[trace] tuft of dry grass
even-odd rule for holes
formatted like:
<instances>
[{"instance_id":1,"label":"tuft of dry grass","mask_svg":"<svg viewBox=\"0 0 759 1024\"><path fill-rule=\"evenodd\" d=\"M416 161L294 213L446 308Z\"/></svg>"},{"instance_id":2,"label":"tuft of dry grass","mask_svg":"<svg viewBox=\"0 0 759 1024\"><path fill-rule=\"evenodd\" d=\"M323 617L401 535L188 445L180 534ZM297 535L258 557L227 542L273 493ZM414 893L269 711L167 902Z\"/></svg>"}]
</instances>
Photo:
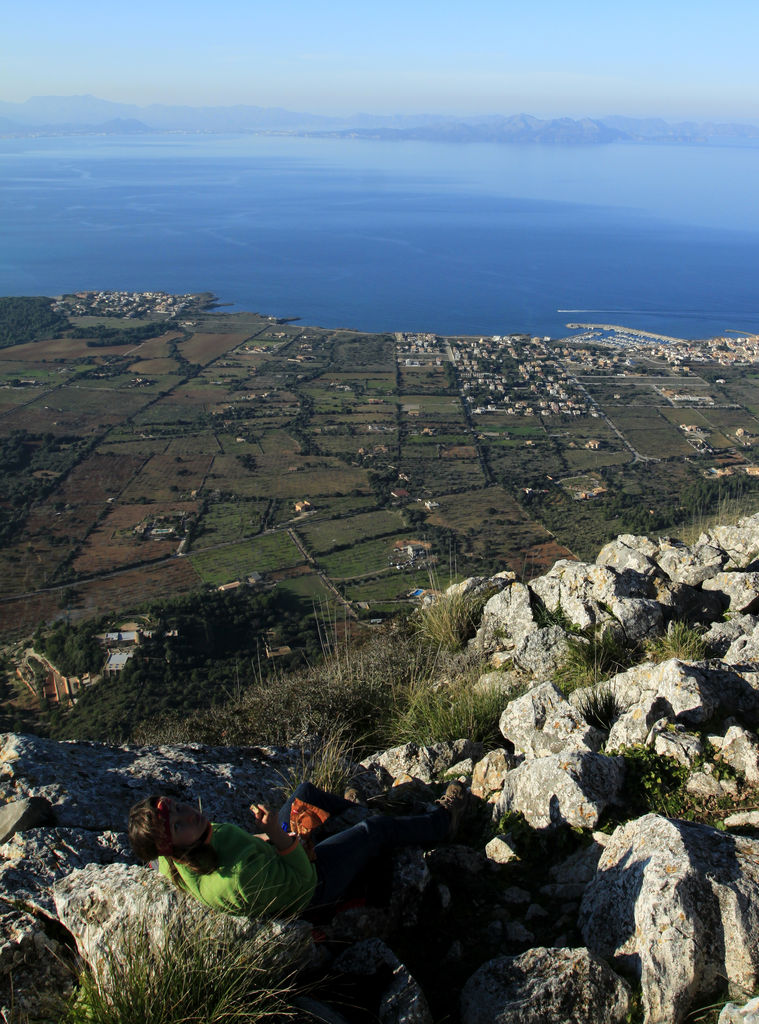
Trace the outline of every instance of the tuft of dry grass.
<instances>
[{"instance_id":1,"label":"tuft of dry grass","mask_svg":"<svg viewBox=\"0 0 759 1024\"><path fill-rule=\"evenodd\" d=\"M295 976L302 951L294 937L285 933L277 937L266 927L252 937L242 939L230 928L220 927L216 916L191 931L170 928L162 943L153 944L144 929L136 927L121 935L119 943L107 952L97 970L87 967L80 978L78 991L61 1016L61 1024L259 1024L303 1019L294 1001L299 991Z\"/></svg>"},{"instance_id":2,"label":"tuft of dry grass","mask_svg":"<svg viewBox=\"0 0 759 1024\"><path fill-rule=\"evenodd\" d=\"M674 658L684 661L698 661L707 657L709 648L703 637L703 632L700 628L679 620L671 622L666 633L662 636L651 639L645 645L646 656L657 663Z\"/></svg>"},{"instance_id":3,"label":"tuft of dry grass","mask_svg":"<svg viewBox=\"0 0 759 1024\"><path fill-rule=\"evenodd\" d=\"M475 634L480 619L484 601L482 596L474 597L468 594L454 593L440 595L430 603L418 609L412 618L412 627L416 636L424 643L449 651L459 651Z\"/></svg>"}]
</instances>

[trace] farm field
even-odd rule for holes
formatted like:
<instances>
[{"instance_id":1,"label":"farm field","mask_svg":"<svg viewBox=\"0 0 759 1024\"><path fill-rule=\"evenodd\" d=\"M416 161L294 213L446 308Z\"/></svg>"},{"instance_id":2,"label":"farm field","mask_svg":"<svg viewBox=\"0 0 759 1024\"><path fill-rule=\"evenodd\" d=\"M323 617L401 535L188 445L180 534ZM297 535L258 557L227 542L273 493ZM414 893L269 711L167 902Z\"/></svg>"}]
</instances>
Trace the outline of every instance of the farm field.
<instances>
[{"instance_id":1,"label":"farm field","mask_svg":"<svg viewBox=\"0 0 759 1024\"><path fill-rule=\"evenodd\" d=\"M213 463L213 457L206 455L189 456L185 457L155 454L151 457L124 489L120 496L124 502L149 501L168 501L176 494L188 494L199 489Z\"/></svg>"},{"instance_id":2,"label":"farm field","mask_svg":"<svg viewBox=\"0 0 759 1024\"><path fill-rule=\"evenodd\" d=\"M356 613L358 602L387 609L402 607L410 590L431 585L426 555L398 570L396 542L414 539L427 545L435 574L471 575L509 569L525 577L545 570L557 557L589 556L617 532L669 531L730 495L747 502L759 486L746 471L759 462L759 362L741 366L699 362L688 373L653 351L515 336L440 339L432 348L420 339L280 322L254 313L215 313L201 310L170 323L167 333L140 338L152 317L71 317L76 328L136 331L134 342L96 347L68 334L0 349L0 440L4 490L0 492L0 571L5 586L0 635L66 615L74 621L93 610L230 582L254 573L308 601L335 602L334 585ZM576 498L584 483L595 482L596 496ZM700 446L683 424L698 427L706 443Z\"/></svg>"},{"instance_id":3,"label":"farm field","mask_svg":"<svg viewBox=\"0 0 759 1024\"><path fill-rule=\"evenodd\" d=\"M443 590L448 584L448 577L432 576L429 569L416 569L396 570L362 581L345 582L342 586L343 593L351 602L367 602L372 609L381 607L390 612L398 612L398 604L405 605L408 601L408 594L418 589L427 589L433 585Z\"/></svg>"},{"instance_id":4,"label":"farm field","mask_svg":"<svg viewBox=\"0 0 759 1024\"><path fill-rule=\"evenodd\" d=\"M204 582L217 586L244 578L254 572L264 574L282 568L298 565L303 561L303 557L287 533L277 532L236 543L223 545L210 549L194 551L190 558L193 567Z\"/></svg>"},{"instance_id":5,"label":"farm field","mask_svg":"<svg viewBox=\"0 0 759 1024\"><path fill-rule=\"evenodd\" d=\"M408 530L402 536L381 538L362 541L346 549L319 556L318 565L334 580L340 582L352 580L366 575L397 571L390 567L395 541L405 540L412 536Z\"/></svg>"},{"instance_id":6,"label":"farm field","mask_svg":"<svg viewBox=\"0 0 759 1024\"><path fill-rule=\"evenodd\" d=\"M693 450L677 428L667 420L657 407L642 408L617 408L609 411L610 418L635 449L645 456L661 458L689 455Z\"/></svg>"},{"instance_id":7,"label":"farm field","mask_svg":"<svg viewBox=\"0 0 759 1024\"><path fill-rule=\"evenodd\" d=\"M305 523L296 527L307 547L313 553L328 552L337 546L352 545L364 539L396 533L406 528L400 511L379 510L337 519Z\"/></svg>"},{"instance_id":8,"label":"farm field","mask_svg":"<svg viewBox=\"0 0 759 1024\"><path fill-rule=\"evenodd\" d=\"M266 514L271 505L269 501L248 500L237 498L233 500L218 500L210 502L200 518L200 522L194 533L194 547L212 546L234 542L246 537L254 536L260 531Z\"/></svg>"}]
</instances>

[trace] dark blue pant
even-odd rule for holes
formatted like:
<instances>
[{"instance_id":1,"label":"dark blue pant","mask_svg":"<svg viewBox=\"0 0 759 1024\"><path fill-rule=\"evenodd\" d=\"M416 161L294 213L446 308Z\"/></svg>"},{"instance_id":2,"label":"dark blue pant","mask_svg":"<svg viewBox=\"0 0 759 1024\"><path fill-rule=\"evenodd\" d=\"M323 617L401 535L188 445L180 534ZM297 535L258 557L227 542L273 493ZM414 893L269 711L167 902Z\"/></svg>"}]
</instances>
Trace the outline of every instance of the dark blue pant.
<instances>
[{"instance_id":1,"label":"dark blue pant","mask_svg":"<svg viewBox=\"0 0 759 1024\"><path fill-rule=\"evenodd\" d=\"M314 907L334 904L342 898L350 884L372 859L394 847L412 845L428 847L444 841L450 831L450 816L444 808L438 807L434 811L420 815L397 817L380 815L372 816L348 829L329 837L316 845L316 864L319 880L310 905ZM286 827L289 822L290 808L294 799L297 798L336 815L357 805L321 790L309 783L301 783L280 811L279 820Z\"/></svg>"}]
</instances>

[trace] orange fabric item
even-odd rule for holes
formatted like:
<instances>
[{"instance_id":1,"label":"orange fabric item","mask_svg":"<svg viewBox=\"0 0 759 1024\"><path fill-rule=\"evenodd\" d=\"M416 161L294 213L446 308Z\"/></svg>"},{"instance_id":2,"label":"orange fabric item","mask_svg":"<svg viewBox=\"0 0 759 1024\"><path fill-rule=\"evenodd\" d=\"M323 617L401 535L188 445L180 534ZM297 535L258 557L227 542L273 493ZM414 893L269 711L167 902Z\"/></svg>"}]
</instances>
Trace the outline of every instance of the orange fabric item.
<instances>
[{"instance_id":1,"label":"orange fabric item","mask_svg":"<svg viewBox=\"0 0 759 1024\"><path fill-rule=\"evenodd\" d=\"M299 836L302 844L310 860L314 861L316 857L312 834L319 827L329 818L330 813L297 798L292 803L290 814L290 831Z\"/></svg>"}]
</instances>

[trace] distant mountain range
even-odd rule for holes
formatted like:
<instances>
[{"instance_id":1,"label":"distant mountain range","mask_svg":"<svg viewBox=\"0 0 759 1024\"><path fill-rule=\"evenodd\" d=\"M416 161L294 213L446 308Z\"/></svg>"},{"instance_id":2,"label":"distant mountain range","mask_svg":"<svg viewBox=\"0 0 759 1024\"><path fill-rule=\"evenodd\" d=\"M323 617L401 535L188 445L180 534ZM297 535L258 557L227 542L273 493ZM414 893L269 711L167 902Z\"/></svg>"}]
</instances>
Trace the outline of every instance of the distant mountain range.
<instances>
[{"instance_id":1,"label":"distant mountain range","mask_svg":"<svg viewBox=\"0 0 759 1024\"><path fill-rule=\"evenodd\" d=\"M170 131L189 132L265 132L349 138L466 142L528 142L558 144L595 144L611 142L662 142L678 144L714 144L755 145L759 139L759 124L741 123L685 122L670 123L661 119L638 119L620 116L574 119L568 117L543 120L526 114L459 117L440 115L381 115L359 114L341 118L246 105L209 107L156 105L140 106L112 102L86 95L65 97L34 97L23 103L0 103L0 135L21 137L45 134L135 134Z\"/></svg>"}]
</instances>

